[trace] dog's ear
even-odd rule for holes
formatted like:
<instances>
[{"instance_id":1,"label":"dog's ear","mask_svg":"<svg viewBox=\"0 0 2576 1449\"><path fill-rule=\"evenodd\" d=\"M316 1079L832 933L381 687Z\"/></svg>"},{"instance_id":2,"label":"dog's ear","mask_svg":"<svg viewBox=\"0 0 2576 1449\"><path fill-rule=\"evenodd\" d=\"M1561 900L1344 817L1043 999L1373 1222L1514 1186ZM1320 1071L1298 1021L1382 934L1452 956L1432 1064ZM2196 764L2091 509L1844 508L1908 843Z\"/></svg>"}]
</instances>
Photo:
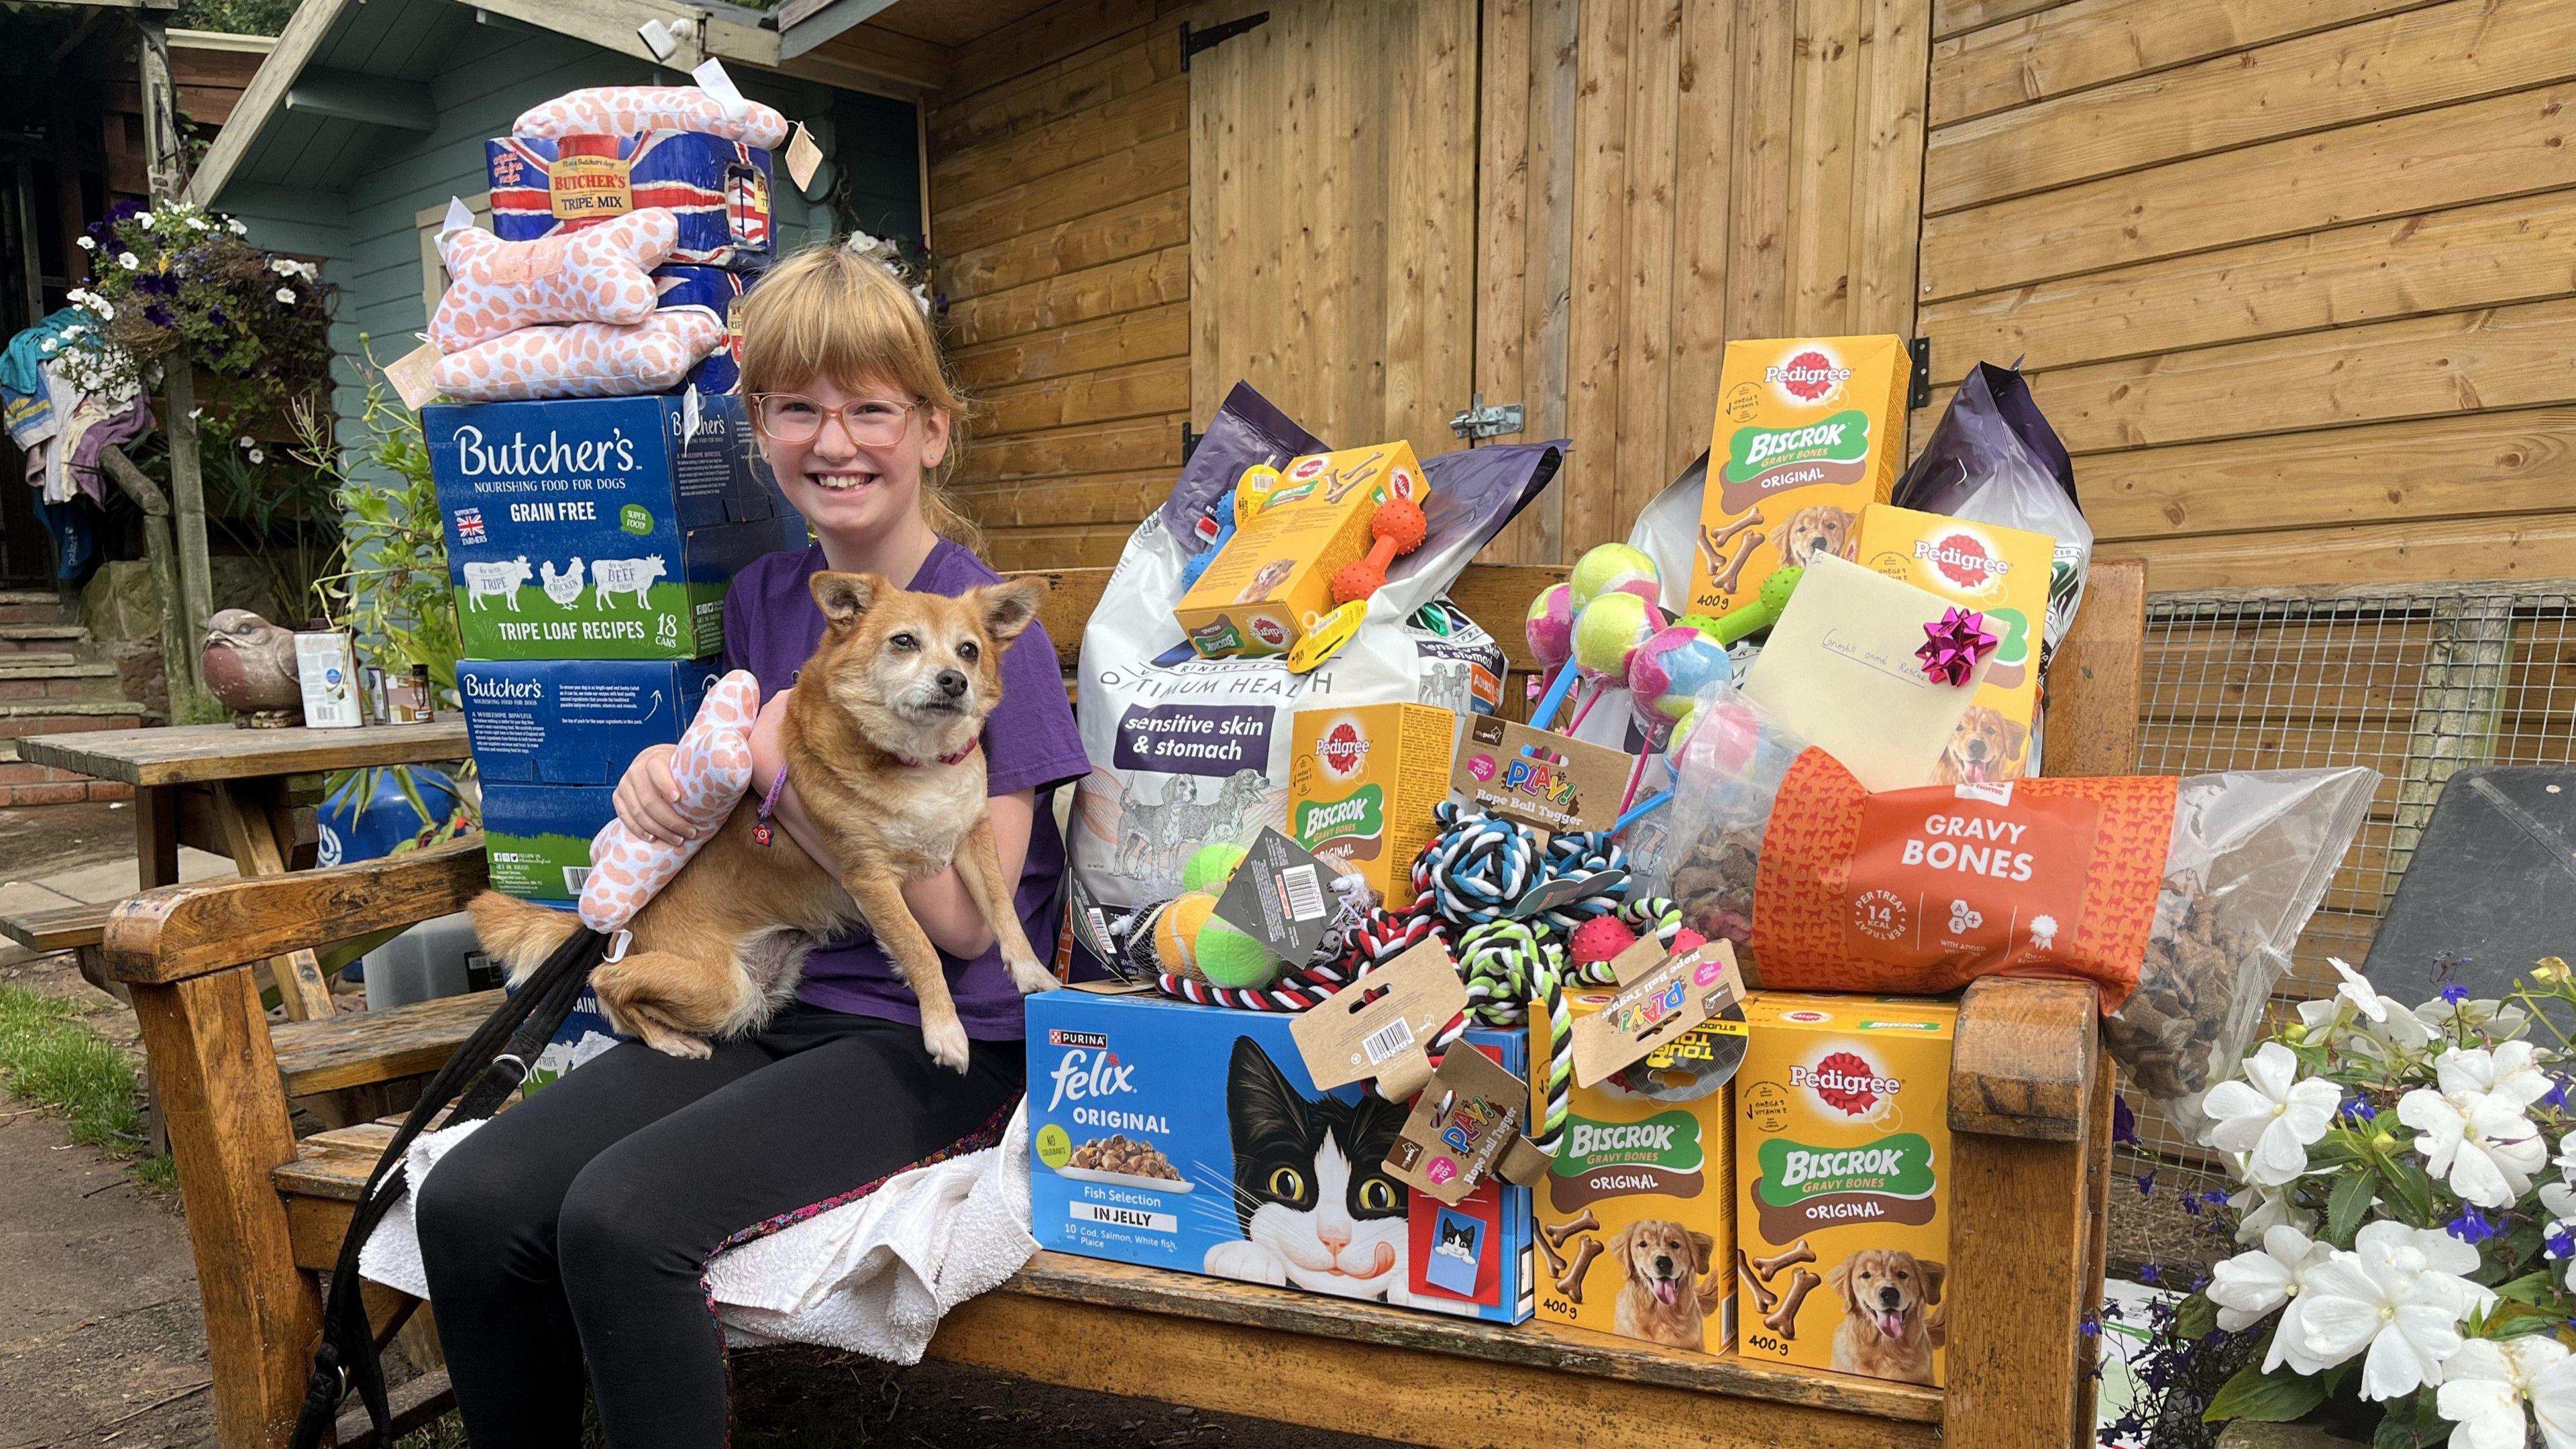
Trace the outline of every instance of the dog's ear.
<instances>
[{"instance_id":1,"label":"dog's ear","mask_svg":"<svg viewBox=\"0 0 2576 1449\"><path fill-rule=\"evenodd\" d=\"M1695 1231L1688 1234L1694 1250L1694 1273L1707 1275L1713 1268L1715 1243L1711 1234Z\"/></svg>"},{"instance_id":2,"label":"dog's ear","mask_svg":"<svg viewBox=\"0 0 2576 1449\"><path fill-rule=\"evenodd\" d=\"M975 591L974 601L987 634L996 645L1007 645L1021 634L1036 617L1039 608L1048 591L1044 582L1034 578L1021 578L1002 584L982 587Z\"/></svg>"},{"instance_id":3,"label":"dog's ear","mask_svg":"<svg viewBox=\"0 0 2576 1449\"><path fill-rule=\"evenodd\" d=\"M2007 719L2002 722L2006 740L2006 758L2013 760L2022 760L2026 749L2028 731L2026 725Z\"/></svg>"},{"instance_id":4,"label":"dog's ear","mask_svg":"<svg viewBox=\"0 0 2576 1449\"><path fill-rule=\"evenodd\" d=\"M1853 1257L1848 1256L1828 1271L1825 1277L1825 1284L1850 1310L1859 1311L1852 1290L1852 1271Z\"/></svg>"},{"instance_id":5,"label":"dog's ear","mask_svg":"<svg viewBox=\"0 0 2576 1449\"><path fill-rule=\"evenodd\" d=\"M890 587L885 579L876 574L823 571L814 575L810 583L811 593L830 625L837 627L849 625L875 603Z\"/></svg>"},{"instance_id":6,"label":"dog's ear","mask_svg":"<svg viewBox=\"0 0 2576 1449\"><path fill-rule=\"evenodd\" d=\"M1633 1251L1635 1235L1639 1224L1632 1223L1623 1227L1603 1244L1610 1255L1617 1257L1624 1280L1633 1282L1637 1280Z\"/></svg>"},{"instance_id":7,"label":"dog's ear","mask_svg":"<svg viewBox=\"0 0 2576 1449\"><path fill-rule=\"evenodd\" d=\"M1939 1305L1946 1278L1946 1265L1938 1261L1918 1259L1917 1265L1923 1275L1926 1304Z\"/></svg>"}]
</instances>

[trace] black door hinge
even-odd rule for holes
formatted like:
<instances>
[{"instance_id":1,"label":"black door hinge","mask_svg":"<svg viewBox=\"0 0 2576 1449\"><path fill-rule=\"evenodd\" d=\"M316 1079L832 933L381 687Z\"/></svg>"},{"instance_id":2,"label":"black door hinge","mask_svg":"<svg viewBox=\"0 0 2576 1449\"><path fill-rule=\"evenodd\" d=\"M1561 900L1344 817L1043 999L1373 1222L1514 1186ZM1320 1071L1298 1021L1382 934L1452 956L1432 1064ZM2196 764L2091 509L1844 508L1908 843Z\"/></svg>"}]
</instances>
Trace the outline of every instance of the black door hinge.
<instances>
[{"instance_id":1,"label":"black door hinge","mask_svg":"<svg viewBox=\"0 0 2576 1449\"><path fill-rule=\"evenodd\" d=\"M1929 338L1914 338L1907 345L1911 361L1908 401L1908 410L1928 407L1932 399L1931 380L1931 342Z\"/></svg>"},{"instance_id":2,"label":"black door hinge","mask_svg":"<svg viewBox=\"0 0 2576 1449\"><path fill-rule=\"evenodd\" d=\"M1266 10L1196 31L1185 21L1179 27L1181 70L1186 73L1191 67L1191 57L1267 23L1271 16Z\"/></svg>"},{"instance_id":3,"label":"black door hinge","mask_svg":"<svg viewBox=\"0 0 2576 1449\"><path fill-rule=\"evenodd\" d=\"M1189 422L1185 421L1181 424L1183 463L1186 465L1205 435L1194 431Z\"/></svg>"}]
</instances>

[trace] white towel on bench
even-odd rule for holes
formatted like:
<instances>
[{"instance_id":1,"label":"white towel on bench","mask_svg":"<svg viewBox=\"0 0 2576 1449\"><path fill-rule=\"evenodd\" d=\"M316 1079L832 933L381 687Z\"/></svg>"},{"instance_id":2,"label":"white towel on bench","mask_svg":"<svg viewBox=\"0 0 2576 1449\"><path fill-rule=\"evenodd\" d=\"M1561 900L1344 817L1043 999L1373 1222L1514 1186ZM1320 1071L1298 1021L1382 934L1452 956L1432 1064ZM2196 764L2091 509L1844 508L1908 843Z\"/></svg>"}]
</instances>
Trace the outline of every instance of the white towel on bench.
<instances>
[{"instance_id":1,"label":"white towel on bench","mask_svg":"<svg viewBox=\"0 0 2576 1449\"><path fill-rule=\"evenodd\" d=\"M1002 1284L1037 1250L1030 1222L1029 1137L1024 1105L1012 1118L1001 1145L893 1176L870 1194L719 1254L708 1267L707 1282L730 1342L737 1344L816 1343L908 1365L921 1360L941 1317L958 1303ZM361 1250L362 1276L421 1298L429 1297L411 1209L413 1194L405 1194ZM421 1135L405 1159L415 1191L445 1151L482 1124L475 1122Z\"/></svg>"}]
</instances>

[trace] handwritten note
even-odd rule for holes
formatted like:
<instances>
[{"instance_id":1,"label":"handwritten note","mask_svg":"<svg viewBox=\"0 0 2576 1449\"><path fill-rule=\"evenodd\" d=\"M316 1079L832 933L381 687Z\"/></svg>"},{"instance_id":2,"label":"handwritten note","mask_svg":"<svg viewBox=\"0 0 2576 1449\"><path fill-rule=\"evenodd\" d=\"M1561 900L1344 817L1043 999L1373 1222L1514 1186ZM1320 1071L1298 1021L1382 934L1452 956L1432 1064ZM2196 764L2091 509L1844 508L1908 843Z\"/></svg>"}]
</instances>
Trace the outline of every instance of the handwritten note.
<instances>
[{"instance_id":1,"label":"handwritten note","mask_svg":"<svg viewBox=\"0 0 2576 1449\"><path fill-rule=\"evenodd\" d=\"M1925 641L1924 625L1938 622L1949 602L1930 592L1829 555L1812 562L1746 680L1745 694L1774 712L1784 725L1832 754L1873 792L1935 784L1939 757L1966 713L1991 659L1982 661L1966 686L1936 683L1925 675L1913 651Z\"/></svg>"}]
</instances>

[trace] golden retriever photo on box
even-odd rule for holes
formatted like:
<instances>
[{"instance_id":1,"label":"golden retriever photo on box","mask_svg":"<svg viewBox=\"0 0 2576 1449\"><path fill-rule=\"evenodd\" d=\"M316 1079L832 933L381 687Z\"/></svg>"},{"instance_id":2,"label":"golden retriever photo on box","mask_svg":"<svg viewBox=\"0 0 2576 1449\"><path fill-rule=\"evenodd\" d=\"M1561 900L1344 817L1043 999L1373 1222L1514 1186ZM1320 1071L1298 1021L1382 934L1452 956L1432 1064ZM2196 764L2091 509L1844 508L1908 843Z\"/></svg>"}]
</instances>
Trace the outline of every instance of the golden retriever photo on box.
<instances>
[{"instance_id":1,"label":"golden retriever photo on box","mask_svg":"<svg viewBox=\"0 0 2576 1449\"><path fill-rule=\"evenodd\" d=\"M1933 1382L1933 1350L1944 1345L1945 1325L1937 1307L1946 1273L1946 1265L1897 1250L1871 1249L1854 1252L1826 1274L1826 1285L1842 1302L1845 1313L1833 1336L1832 1369L1927 1385Z\"/></svg>"},{"instance_id":2,"label":"golden retriever photo on box","mask_svg":"<svg viewBox=\"0 0 2576 1449\"><path fill-rule=\"evenodd\" d=\"M1714 1246L1712 1234L1690 1230L1675 1221L1651 1219L1633 1222L1611 1238L1607 1250L1620 1264L1623 1282L1615 1305L1614 1327L1619 1334L1697 1352L1704 1346L1704 1320L1717 1306L1725 1285L1709 1282Z\"/></svg>"},{"instance_id":3,"label":"golden retriever photo on box","mask_svg":"<svg viewBox=\"0 0 2576 1449\"><path fill-rule=\"evenodd\" d=\"M1854 514L1841 508L1825 505L1815 505L1801 509L1789 517L1778 538L1777 544L1783 567L1803 567L1818 557L1829 554L1849 560L1855 558L1857 546Z\"/></svg>"},{"instance_id":4,"label":"golden retriever photo on box","mask_svg":"<svg viewBox=\"0 0 2576 1449\"><path fill-rule=\"evenodd\" d=\"M1968 709L1936 762L1936 785L1977 784L2018 778L2022 775L2029 729L1992 708L1980 705Z\"/></svg>"}]
</instances>

